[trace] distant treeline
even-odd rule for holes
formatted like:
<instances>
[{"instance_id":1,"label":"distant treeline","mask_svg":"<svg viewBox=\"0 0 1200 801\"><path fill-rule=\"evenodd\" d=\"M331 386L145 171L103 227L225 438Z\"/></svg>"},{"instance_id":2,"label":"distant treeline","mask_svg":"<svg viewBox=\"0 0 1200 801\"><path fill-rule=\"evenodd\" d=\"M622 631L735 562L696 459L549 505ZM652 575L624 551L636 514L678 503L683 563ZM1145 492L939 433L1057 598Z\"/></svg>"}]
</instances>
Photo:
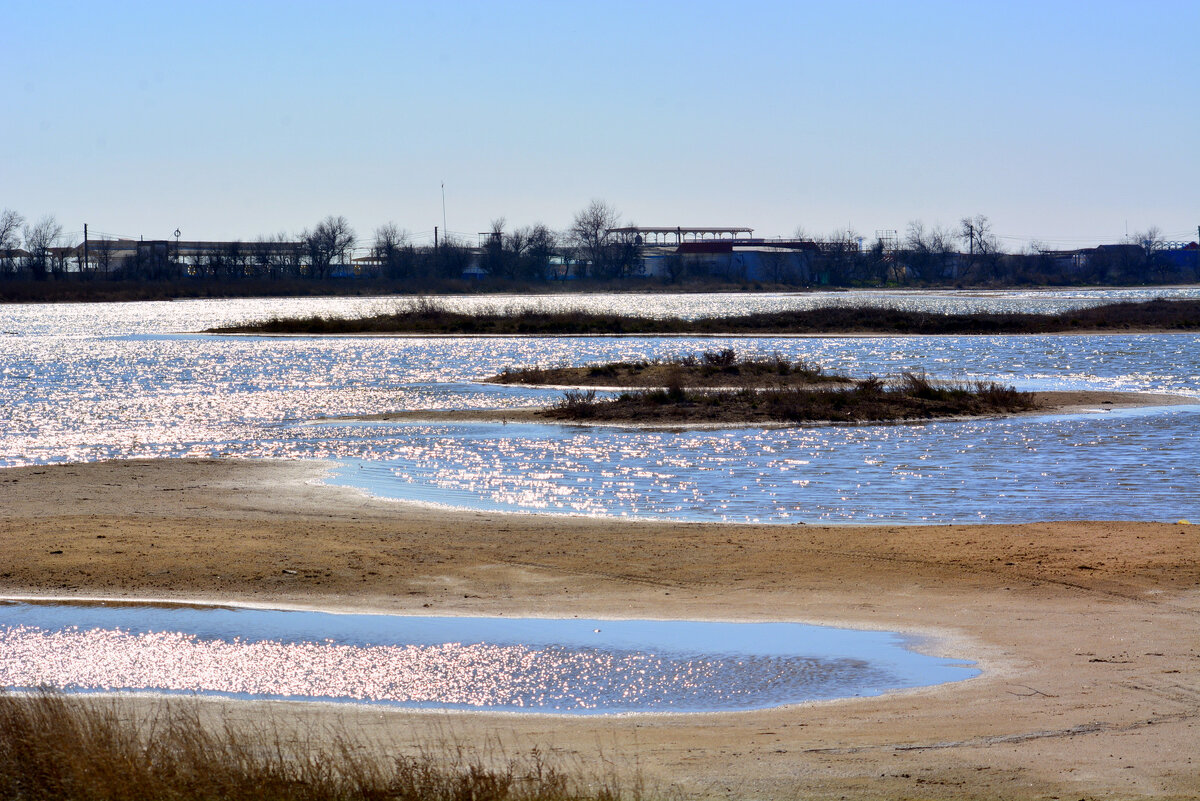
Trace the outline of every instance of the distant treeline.
<instances>
[{"instance_id":1,"label":"distant treeline","mask_svg":"<svg viewBox=\"0 0 1200 801\"><path fill-rule=\"evenodd\" d=\"M361 242L346 218L332 215L295 235L278 234L249 241L181 241L180 237L146 241L100 236L69 244L53 216L31 223L12 209L0 212L0 300L139 299L157 297L446 291L468 288L538 286L560 290L587 282L588 288L640 287L741 288L1135 285L1200 282L1200 246L1168 242L1153 228L1130 237L1123 243L1066 251L1033 248L1022 254L1004 253L985 216L963 218L957 230L911 223L904 235L867 240L850 229L812 237L799 230L789 239L705 238L664 242L663 230L621 226L619 213L597 200L576 215L568 231L554 231L541 224L513 228L501 217L474 243L443 234L434 242L417 243L393 222L378 227L369 242Z\"/></svg>"}]
</instances>

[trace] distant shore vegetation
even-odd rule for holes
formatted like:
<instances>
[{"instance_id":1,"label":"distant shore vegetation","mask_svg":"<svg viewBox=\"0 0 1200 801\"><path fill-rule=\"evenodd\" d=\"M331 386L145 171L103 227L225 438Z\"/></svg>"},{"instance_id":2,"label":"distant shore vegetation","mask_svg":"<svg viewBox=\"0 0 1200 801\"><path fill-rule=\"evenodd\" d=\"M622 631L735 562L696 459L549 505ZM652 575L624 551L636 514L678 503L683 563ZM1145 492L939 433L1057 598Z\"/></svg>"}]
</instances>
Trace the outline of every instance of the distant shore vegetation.
<instances>
[{"instance_id":1,"label":"distant shore vegetation","mask_svg":"<svg viewBox=\"0 0 1200 801\"><path fill-rule=\"evenodd\" d=\"M516 309L509 311L459 312L426 297L400 304L394 311L363 317L320 316L282 317L211 329L211 333L338 335L343 334L509 335L751 335L872 333L901 335L1042 334L1069 332L1183 331L1200 329L1200 300L1158 300L1118 303L1074 310L1058 314L992 313L943 314L873 306L837 305L808 309L689 319L674 317L649 317L579 310Z\"/></svg>"},{"instance_id":2,"label":"distant shore vegetation","mask_svg":"<svg viewBox=\"0 0 1200 801\"><path fill-rule=\"evenodd\" d=\"M750 422L826 422L843 423L910 420L1014 413L1039 409L1035 395L993 382L939 382L920 372L904 372L892 379L875 378L855 379L825 372L820 366L775 355L767 357L740 357L730 348L666 360L609 363L567 368L509 368L490 380L497 383L539 385L577 385L565 391L560 402L542 411L541 416L554 420L676 424L742 424ZM630 388L615 395L601 395L591 386L625 386Z\"/></svg>"},{"instance_id":3,"label":"distant shore vegetation","mask_svg":"<svg viewBox=\"0 0 1200 801\"><path fill-rule=\"evenodd\" d=\"M378 227L370 237L360 237L346 217L331 215L298 232L258 236L251 240L220 241L185 238L178 228L153 240L84 230L69 232L51 215L32 220L12 209L0 210L0 302L127 300L241 296L440 293L480 291L549 291L641 289L740 290L839 288L1104 286L1144 286L1200 282L1200 242L1169 241L1157 227L1137 232L1116 243L1069 250L1051 249L1033 242L1021 253L1006 253L986 215L965 216L953 228L912 221L903 232L889 231L869 239L851 228L813 235L798 227L790 236L755 238L751 228L647 228L625 223L615 207L596 200L577 213L566 230L555 230L541 223L510 225L504 217L493 220L488 230L474 235L433 231L410 232L392 221Z\"/></svg>"}]
</instances>

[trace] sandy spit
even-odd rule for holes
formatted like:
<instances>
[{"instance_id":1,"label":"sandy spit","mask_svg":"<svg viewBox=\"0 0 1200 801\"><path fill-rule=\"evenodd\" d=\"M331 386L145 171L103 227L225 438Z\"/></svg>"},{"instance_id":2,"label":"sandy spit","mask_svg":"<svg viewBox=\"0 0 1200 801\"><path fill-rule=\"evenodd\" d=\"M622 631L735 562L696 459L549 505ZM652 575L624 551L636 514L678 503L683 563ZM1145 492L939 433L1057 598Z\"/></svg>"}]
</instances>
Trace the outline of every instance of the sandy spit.
<instances>
[{"instance_id":1,"label":"sandy spit","mask_svg":"<svg viewBox=\"0 0 1200 801\"><path fill-rule=\"evenodd\" d=\"M446 410L403 410L365 415L354 415L321 419L391 422L466 422L543 423L563 425L604 426L657 430L712 429L745 426L759 428L791 427L797 423L761 421L746 422L735 420L713 423L640 422L631 420L597 421L590 420L562 421L546 416L542 407L526 408L497 408ZM1200 398L1168 394L1090 391L1053 391L1033 393L1039 409L996 416L1017 417L1057 414L1100 414L1120 409L1200 404ZM887 421L897 425L924 423L928 420ZM570 387L551 387L563 390Z\"/></svg>"},{"instance_id":2,"label":"sandy spit","mask_svg":"<svg viewBox=\"0 0 1200 801\"><path fill-rule=\"evenodd\" d=\"M287 703L206 702L209 719L260 722L266 717L306 738L338 726L369 742L406 750L445 741L514 755L536 746L565 762L639 772L648 786L710 798L1195 798L1200 792L1200 525L1135 522L1065 522L1004 525L824 527L662 523L458 512L371 500L353 491L320 485L322 467L309 463L224 460L119 462L0 470L0 594L9 596L151 598L435 614L792 620L907 631L927 635L930 650L979 662L983 676L937 689L747 713L599 718L409 712Z\"/></svg>"}]
</instances>

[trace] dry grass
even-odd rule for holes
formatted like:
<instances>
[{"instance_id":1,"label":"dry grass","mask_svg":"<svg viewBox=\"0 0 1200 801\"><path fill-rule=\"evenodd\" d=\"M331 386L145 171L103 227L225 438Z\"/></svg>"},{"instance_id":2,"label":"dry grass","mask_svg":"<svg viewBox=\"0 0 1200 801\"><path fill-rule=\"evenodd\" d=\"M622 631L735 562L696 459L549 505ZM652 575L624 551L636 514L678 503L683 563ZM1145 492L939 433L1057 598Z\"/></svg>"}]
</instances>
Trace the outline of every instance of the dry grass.
<instances>
[{"instance_id":1,"label":"dry grass","mask_svg":"<svg viewBox=\"0 0 1200 801\"><path fill-rule=\"evenodd\" d=\"M933 381L922 373L904 373L889 382L871 377L842 386L774 387L747 387L735 390L693 390L674 384L665 387L627 391L610 400L577 394L573 400L548 409L545 414L554 419L583 419L619 422L734 424L750 422L824 422L847 423L912 420L1004 414L1037 409L1034 395L992 382L951 383Z\"/></svg>"},{"instance_id":2,"label":"dry grass","mask_svg":"<svg viewBox=\"0 0 1200 801\"><path fill-rule=\"evenodd\" d=\"M768 356L740 357L731 347L674 358L586 365L582 367L526 368L506 368L490 381L503 384L648 387L661 386L706 387L792 386L818 384L849 383L850 378L826 373L820 365L804 360L790 360L777 353Z\"/></svg>"},{"instance_id":3,"label":"dry grass","mask_svg":"<svg viewBox=\"0 0 1200 801\"><path fill-rule=\"evenodd\" d=\"M497 770L455 752L442 758L401 756L385 759L367 755L346 736L335 737L328 746L290 742L268 727L250 731L227 726L217 734L204 727L194 703L164 704L157 713L137 723L119 701L68 697L48 691L30 695L0 695L0 797L7 799L114 801L219 799L233 801L300 799L306 801L617 801L623 797L641 799L640 787L623 794L613 779L587 783L553 767L536 751L524 762L511 761Z\"/></svg>"},{"instance_id":4,"label":"dry grass","mask_svg":"<svg viewBox=\"0 0 1200 801\"><path fill-rule=\"evenodd\" d=\"M663 423L832 422L894 421L1009 413L1036 409L1034 395L992 382L948 382L932 380L923 372L905 372L888 381L873 377L860 380L825 372L819 365L802 360L790 361L777 354L767 357L742 358L730 348L672 359L553 368L509 368L491 380L503 383L630 387L614 398L598 396L595 390L567 389L559 403L544 412L546 416L559 420L648 421Z\"/></svg>"},{"instance_id":5,"label":"dry grass","mask_svg":"<svg viewBox=\"0 0 1200 801\"><path fill-rule=\"evenodd\" d=\"M686 320L678 317L654 318L576 310L513 309L501 312L460 313L425 298L419 298L389 313L361 318L328 317L278 318L215 329L215 333L288 333L323 334L388 333L540 335L637 334L739 334L854 333L963 335L968 334L1037 334L1059 332L1146 330L1186 331L1200 329L1200 300L1158 300L1112 304L1055 315L979 313L967 314L943 314L867 306L830 306L812 309Z\"/></svg>"}]
</instances>

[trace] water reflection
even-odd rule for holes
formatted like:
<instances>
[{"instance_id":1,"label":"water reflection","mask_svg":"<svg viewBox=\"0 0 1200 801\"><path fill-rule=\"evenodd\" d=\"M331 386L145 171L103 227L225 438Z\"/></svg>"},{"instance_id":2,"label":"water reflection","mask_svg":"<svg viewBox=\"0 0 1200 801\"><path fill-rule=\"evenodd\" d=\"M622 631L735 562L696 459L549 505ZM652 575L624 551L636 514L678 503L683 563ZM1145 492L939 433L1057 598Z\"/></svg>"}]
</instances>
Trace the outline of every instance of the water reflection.
<instances>
[{"instance_id":1,"label":"water reflection","mask_svg":"<svg viewBox=\"0 0 1200 801\"><path fill-rule=\"evenodd\" d=\"M548 365L663 357L729 346L748 353L778 353L860 377L922 368L935 376L1011 383L1026 389L1096 389L1178 393L1200 398L1200 336L1184 334L1150 336L750 338L238 338L171 333L273 313L343 312L385 307L397 299L291 299L173 303L5 306L5 356L0 365L0 466L148 457L229 457L340 459L356 483L388 496L490 508L739 520L999 520L1106 515L1160 520L1195 516L1196 470L1186 445L1200 438L1200 416L1186 410L1127 417L1021 420L856 429L814 428L679 435L541 427L309 425L314 418L396 410L534 406L556 399L558 391L494 386L478 382L508 365ZM975 304L1039 308L1162 294L1160 290L1092 290L1039 293L850 293L638 297L638 308L695 314L862 300L935 309ZM608 309L631 303L629 296L569 296L536 301ZM461 298L454 304L515 303L522 299Z\"/></svg>"},{"instance_id":2,"label":"water reflection","mask_svg":"<svg viewBox=\"0 0 1200 801\"><path fill-rule=\"evenodd\" d=\"M1200 516L1200 497L1189 489L1200 485L1200 468L1192 441L1179 437L1180 430L1200 430L1200 406L1158 410L1011 420L983 420L904 425L675 432L541 426L457 425L377 425L337 430L331 435L342 442L356 435L375 449L373 458L342 460L333 480L389 498L500 511L528 511L730 522L1019 522L1032 520L1115 519L1173 520Z\"/></svg>"},{"instance_id":3,"label":"water reflection","mask_svg":"<svg viewBox=\"0 0 1200 801\"><path fill-rule=\"evenodd\" d=\"M663 711L690 712L762 708L806 701L864 695L964 679L979 673L963 662L919 655L905 638L886 632L854 631L787 623L745 624L680 621L634 621L432 618L197 607L104 606L0 603L0 687L27 688L48 685L71 691L147 690L259 697L387 703L404 706L584 714Z\"/></svg>"}]
</instances>

